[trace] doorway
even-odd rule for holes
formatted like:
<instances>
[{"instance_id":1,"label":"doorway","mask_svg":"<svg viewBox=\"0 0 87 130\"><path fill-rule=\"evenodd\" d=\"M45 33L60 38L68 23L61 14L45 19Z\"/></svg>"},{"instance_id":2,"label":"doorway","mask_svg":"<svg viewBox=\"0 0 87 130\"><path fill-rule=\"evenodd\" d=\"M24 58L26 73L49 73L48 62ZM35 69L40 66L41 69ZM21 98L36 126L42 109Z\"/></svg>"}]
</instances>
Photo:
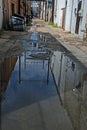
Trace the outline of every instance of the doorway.
<instances>
[{"instance_id":1,"label":"doorway","mask_svg":"<svg viewBox=\"0 0 87 130\"><path fill-rule=\"evenodd\" d=\"M14 4L12 2L12 15L14 15Z\"/></svg>"},{"instance_id":2,"label":"doorway","mask_svg":"<svg viewBox=\"0 0 87 130\"><path fill-rule=\"evenodd\" d=\"M79 26L81 17L79 15L79 11L81 10L82 2L81 0L78 4L77 16L76 23L75 33L77 33L78 35L79 30Z\"/></svg>"}]
</instances>

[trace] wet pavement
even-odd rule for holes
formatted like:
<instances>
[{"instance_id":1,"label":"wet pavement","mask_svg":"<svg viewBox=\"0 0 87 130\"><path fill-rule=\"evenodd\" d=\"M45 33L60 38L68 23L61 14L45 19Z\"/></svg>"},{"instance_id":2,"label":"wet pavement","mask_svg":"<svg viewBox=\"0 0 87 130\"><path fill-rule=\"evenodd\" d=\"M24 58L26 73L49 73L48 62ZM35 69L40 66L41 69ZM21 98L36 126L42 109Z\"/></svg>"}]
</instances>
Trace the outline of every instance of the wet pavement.
<instances>
[{"instance_id":1,"label":"wet pavement","mask_svg":"<svg viewBox=\"0 0 87 130\"><path fill-rule=\"evenodd\" d=\"M74 56L53 37L50 33L46 32L37 31L37 27L35 23L31 28L31 32L25 34L21 37L17 37L17 43L20 39L21 45L19 42L19 49L16 43L9 50L6 57L4 56L0 61L0 101L1 99L0 106L0 130L12 130L10 129L17 130L59 130L87 130L87 68ZM52 43L56 46L54 48Z\"/></svg>"}]
</instances>

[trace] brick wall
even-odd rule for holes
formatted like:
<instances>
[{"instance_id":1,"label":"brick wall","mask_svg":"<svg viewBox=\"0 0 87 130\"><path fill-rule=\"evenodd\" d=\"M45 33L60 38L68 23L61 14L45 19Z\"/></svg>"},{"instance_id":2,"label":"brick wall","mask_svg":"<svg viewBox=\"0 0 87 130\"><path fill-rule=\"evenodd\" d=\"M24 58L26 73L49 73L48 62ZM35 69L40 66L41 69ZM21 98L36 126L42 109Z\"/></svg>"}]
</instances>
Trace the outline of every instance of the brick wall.
<instances>
[{"instance_id":1,"label":"brick wall","mask_svg":"<svg viewBox=\"0 0 87 130\"><path fill-rule=\"evenodd\" d=\"M10 16L12 16L12 14L17 13L18 13L18 0L10 0Z\"/></svg>"},{"instance_id":2,"label":"brick wall","mask_svg":"<svg viewBox=\"0 0 87 130\"><path fill-rule=\"evenodd\" d=\"M10 28L9 27L9 20L10 16L11 16L15 13L20 13L18 14L23 15L28 14L24 12L28 12L27 6L26 3L27 0L3 0L3 6L4 10L3 17L3 27L6 29Z\"/></svg>"},{"instance_id":3,"label":"brick wall","mask_svg":"<svg viewBox=\"0 0 87 130\"><path fill-rule=\"evenodd\" d=\"M23 15L24 15L24 0L20 0L20 14Z\"/></svg>"},{"instance_id":4,"label":"brick wall","mask_svg":"<svg viewBox=\"0 0 87 130\"><path fill-rule=\"evenodd\" d=\"M6 30L8 28L9 18L9 9L8 0L3 0L3 26Z\"/></svg>"},{"instance_id":5,"label":"brick wall","mask_svg":"<svg viewBox=\"0 0 87 130\"><path fill-rule=\"evenodd\" d=\"M11 75L12 71L13 70L17 60L17 57L12 57L4 59L4 61L2 62L0 62L0 95L2 91L3 92L4 92L6 88Z\"/></svg>"}]
</instances>

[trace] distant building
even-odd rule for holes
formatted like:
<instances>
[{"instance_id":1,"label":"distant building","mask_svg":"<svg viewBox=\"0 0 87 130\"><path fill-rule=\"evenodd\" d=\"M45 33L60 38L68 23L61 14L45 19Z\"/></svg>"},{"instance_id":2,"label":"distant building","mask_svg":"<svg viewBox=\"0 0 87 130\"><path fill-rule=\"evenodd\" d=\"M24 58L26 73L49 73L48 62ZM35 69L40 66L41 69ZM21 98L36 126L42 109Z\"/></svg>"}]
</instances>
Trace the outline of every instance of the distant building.
<instances>
[{"instance_id":1,"label":"distant building","mask_svg":"<svg viewBox=\"0 0 87 130\"><path fill-rule=\"evenodd\" d=\"M40 2L36 1L32 1L31 4L32 12L35 17L37 17L39 14L39 6Z\"/></svg>"},{"instance_id":2,"label":"distant building","mask_svg":"<svg viewBox=\"0 0 87 130\"><path fill-rule=\"evenodd\" d=\"M44 21L49 21L49 23L52 19L52 0L48 0L46 1L42 1L41 3L40 14L40 18L46 20Z\"/></svg>"}]
</instances>

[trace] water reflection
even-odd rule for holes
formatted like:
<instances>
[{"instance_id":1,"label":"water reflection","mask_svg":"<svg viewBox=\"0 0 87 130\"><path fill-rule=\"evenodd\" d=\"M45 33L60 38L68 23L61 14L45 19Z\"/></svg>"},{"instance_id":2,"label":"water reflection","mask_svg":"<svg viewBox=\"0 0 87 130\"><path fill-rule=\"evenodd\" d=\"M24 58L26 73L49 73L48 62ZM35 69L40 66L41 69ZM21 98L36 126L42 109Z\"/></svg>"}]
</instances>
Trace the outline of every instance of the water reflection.
<instances>
[{"instance_id":1,"label":"water reflection","mask_svg":"<svg viewBox=\"0 0 87 130\"><path fill-rule=\"evenodd\" d=\"M22 47L26 50L24 54L24 66L26 70L28 68L26 68L28 63L32 62L33 63L37 62L37 64L41 62L41 63L43 67L43 69L45 69L44 67L46 63L47 65L47 78L46 80L48 85L49 77L49 68L51 55L51 51L45 47L45 35L42 33L35 32L37 31L35 30L31 33L30 38L30 43L29 41L25 43L26 42L22 43ZM20 70L21 66L20 68L21 64L21 57L19 57L19 71L20 69L19 74L19 83L21 80L21 68Z\"/></svg>"},{"instance_id":2,"label":"water reflection","mask_svg":"<svg viewBox=\"0 0 87 130\"><path fill-rule=\"evenodd\" d=\"M31 64L33 66L35 64L34 68L39 64L43 65L42 66L42 68L45 72L45 68L47 72L47 76L45 74L45 77L48 77L46 79L48 85L49 79L49 71L50 59L50 55L47 53L41 53L39 52L38 54L38 52L34 54L25 52L22 56L19 56L19 83L20 83L26 78L22 78L23 67L21 65L25 64L24 65L25 72L27 69L27 71L32 68L31 67L29 64ZM40 79L41 81L43 80L41 79ZM47 65L47 70L46 68ZM34 71L33 69L32 72ZM32 80L34 80L33 78ZM36 80L38 80L37 78Z\"/></svg>"},{"instance_id":3,"label":"water reflection","mask_svg":"<svg viewBox=\"0 0 87 130\"><path fill-rule=\"evenodd\" d=\"M7 87L7 85L9 81L11 74L14 68L15 64L17 60L17 57L9 57L11 58L6 58L2 61L0 63L0 95L3 95L2 94L5 90ZM1 97L2 96L0 96L0 97Z\"/></svg>"},{"instance_id":4,"label":"water reflection","mask_svg":"<svg viewBox=\"0 0 87 130\"><path fill-rule=\"evenodd\" d=\"M21 115L26 118L26 108L30 107L31 109L32 104L37 103L40 108L41 119L44 124L42 124L42 125L45 130L46 126L45 123L47 123L47 120L43 117L45 117L44 112L42 114L42 107L44 110L50 111L51 115L48 117L53 116L55 116L51 114L54 113L57 120L54 120L54 124L58 124L55 122L62 122L62 114L64 119L64 122L68 122L70 130L74 129L75 130L86 130L87 128L87 74L87 70L79 63L66 55L65 52L57 51L56 51L52 54L50 50L51 49L46 48L45 45L45 37L43 33L38 34L35 30L31 35L30 37L30 41L23 41L22 46L25 50L22 54L17 57L12 57L4 59L0 64L0 100L1 98L0 107L0 129L3 130L4 128L2 128L8 124L8 118L10 121L14 118L13 123L12 121L14 127L14 121L15 119L19 121L15 115L18 113L15 113L20 111L20 116ZM45 109L46 105L40 106L40 105L45 103L46 100L46 104L48 107L48 101L49 103L50 104L54 104L50 110L47 108ZM50 126L53 125L52 119L50 125ZM36 120L36 112L34 116L35 120ZM25 119L23 118L21 122L23 123ZM9 130L10 126L7 127L4 127ZM53 101L53 97L58 97L54 100ZM49 100L50 96L52 98L50 102ZM29 108L27 111L29 114L29 110L31 111ZM23 127L27 124L29 123L25 123ZM18 130L18 128L15 124L15 128L17 128ZM58 105L56 108L54 106ZM69 114L64 114L67 112ZM56 82L56 88L55 85ZM13 116L14 114L15 118ZM57 125L56 128L58 128ZM71 124L72 121L72 126ZM73 124L73 129L72 127Z\"/></svg>"},{"instance_id":5,"label":"water reflection","mask_svg":"<svg viewBox=\"0 0 87 130\"><path fill-rule=\"evenodd\" d=\"M50 60L51 54L50 50L44 47L42 47L42 44L44 44L44 36L40 36L43 34L39 35L36 31L34 32L32 32L30 38L30 43L29 40L22 43L22 48L26 50L20 55L19 56L14 70L10 78L6 92L4 93L5 97L7 97L2 103L2 113L5 114L15 110L33 103L34 102L45 99L46 98L54 95L57 94L55 89L53 86L55 85L50 72ZM40 41L40 40L42 40L41 44ZM9 67L8 68L9 70Z\"/></svg>"},{"instance_id":6,"label":"water reflection","mask_svg":"<svg viewBox=\"0 0 87 130\"><path fill-rule=\"evenodd\" d=\"M7 88L8 83L12 72L14 68L15 64L17 60L17 57L11 57L9 58L5 58L4 60L0 61L0 130L1 130L2 114L2 110L1 107L2 109L1 105L3 104L1 104L2 100L6 99L5 98L3 95L4 93Z\"/></svg>"},{"instance_id":7,"label":"water reflection","mask_svg":"<svg viewBox=\"0 0 87 130\"><path fill-rule=\"evenodd\" d=\"M56 84L58 93L60 97L60 99L62 103L67 111L71 121L72 121L73 126L75 130L86 130L87 128L87 89L87 69L84 69L78 62L74 62L73 59L72 59L68 57L64 53L60 52L54 52L54 55L52 56L51 63L51 67L52 71Z\"/></svg>"}]
</instances>

